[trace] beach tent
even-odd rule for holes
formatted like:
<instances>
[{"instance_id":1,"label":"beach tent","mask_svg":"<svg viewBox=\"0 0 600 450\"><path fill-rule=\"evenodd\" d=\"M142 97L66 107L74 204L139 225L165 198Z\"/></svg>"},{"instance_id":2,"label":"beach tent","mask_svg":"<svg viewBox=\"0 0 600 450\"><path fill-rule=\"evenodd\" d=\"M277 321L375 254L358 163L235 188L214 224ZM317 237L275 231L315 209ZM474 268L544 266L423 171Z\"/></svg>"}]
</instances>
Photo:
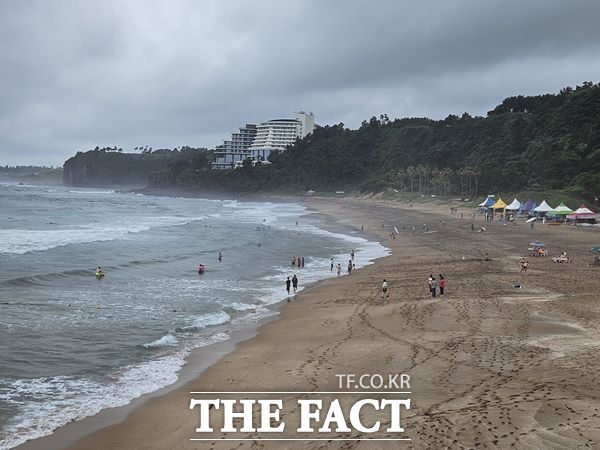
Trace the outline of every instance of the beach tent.
<instances>
[{"instance_id":1,"label":"beach tent","mask_svg":"<svg viewBox=\"0 0 600 450\"><path fill-rule=\"evenodd\" d=\"M553 212L554 210L553 208L549 206L547 202L544 199L541 204L534 208L533 211L541 215L545 215L547 213Z\"/></svg>"},{"instance_id":2,"label":"beach tent","mask_svg":"<svg viewBox=\"0 0 600 450\"><path fill-rule=\"evenodd\" d=\"M506 203L500 198L491 206L491 208L493 211L494 212L499 209L503 210L502 211L502 215L504 215L506 207L507 207Z\"/></svg>"},{"instance_id":3,"label":"beach tent","mask_svg":"<svg viewBox=\"0 0 600 450\"><path fill-rule=\"evenodd\" d=\"M522 205L520 201L517 201L519 200L515 198L510 204L506 206L507 211L508 210L515 211L520 209Z\"/></svg>"},{"instance_id":4,"label":"beach tent","mask_svg":"<svg viewBox=\"0 0 600 450\"><path fill-rule=\"evenodd\" d=\"M600 214L595 213L591 210L583 203L579 208L572 213L566 216L568 220L573 220L576 222L581 222L594 223L600 218Z\"/></svg>"},{"instance_id":5,"label":"beach tent","mask_svg":"<svg viewBox=\"0 0 600 450\"><path fill-rule=\"evenodd\" d=\"M526 214L534 210L535 207L536 209L537 204L530 199L528 199L525 203L521 205L520 213Z\"/></svg>"},{"instance_id":6,"label":"beach tent","mask_svg":"<svg viewBox=\"0 0 600 450\"><path fill-rule=\"evenodd\" d=\"M560 216L565 216L573 212L573 210L571 209L563 203L561 202L552 212L553 215Z\"/></svg>"},{"instance_id":7,"label":"beach tent","mask_svg":"<svg viewBox=\"0 0 600 450\"><path fill-rule=\"evenodd\" d=\"M496 196L492 195L488 195L488 196L484 202L483 202L478 205L479 207L488 208L492 206L495 202L494 197Z\"/></svg>"}]
</instances>

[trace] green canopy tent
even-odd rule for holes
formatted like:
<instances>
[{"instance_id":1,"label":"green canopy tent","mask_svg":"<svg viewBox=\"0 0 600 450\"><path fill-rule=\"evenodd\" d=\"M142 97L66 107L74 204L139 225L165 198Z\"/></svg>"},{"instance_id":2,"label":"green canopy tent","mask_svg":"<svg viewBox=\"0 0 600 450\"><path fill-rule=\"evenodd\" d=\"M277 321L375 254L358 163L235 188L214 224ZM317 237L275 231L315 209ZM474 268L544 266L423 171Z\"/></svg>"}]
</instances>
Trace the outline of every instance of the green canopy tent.
<instances>
[{"instance_id":1,"label":"green canopy tent","mask_svg":"<svg viewBox=\"0 0 600 450\"><path fill-rule=\"evenodd\" d=\"M561 202L558 206L551 211L551 215L552 214L556 216L565 216L570 214L574 211L571 209L563 203Z\"/></svg>"}]
</instances>

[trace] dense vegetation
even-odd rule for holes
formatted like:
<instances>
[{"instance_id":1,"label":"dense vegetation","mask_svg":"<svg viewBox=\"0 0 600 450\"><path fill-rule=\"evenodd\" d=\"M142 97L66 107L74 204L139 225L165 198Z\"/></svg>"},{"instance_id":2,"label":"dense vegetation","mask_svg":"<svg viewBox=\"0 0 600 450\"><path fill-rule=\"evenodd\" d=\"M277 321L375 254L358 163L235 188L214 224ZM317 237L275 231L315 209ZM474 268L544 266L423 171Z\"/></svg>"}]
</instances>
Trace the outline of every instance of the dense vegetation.
<instances>
[{"instance_id":1,"label":"dense vegetation","mask_svg":"<svg viewBox=\"0 0 600 450\"><path fill-rule=\"evenodd\" d=\"M63 164L63 181L65 185L80 186L146 186L150 173L170 171L174 173L179 173L185 170L193 170L208 167L211 155L206 149L199 149L184 146L179 149L159 149L154 151L150 148L138 147L143 153L122 153L122 150L115 147L96 148L86 152L79 152ZM174 175L171 182L176 183Z\"/></svg>"},{"instance_id":2,"label":"dense vegetation","mask_svg":"<svg viewBox=\"0 0 600 450\"><path fill-rule=\"evenodd\" d=\"M62 181L62 168L47 167L43 166L7 166L0 166L0 180L7 181L30 183L60 184Z\"/></svg>"},{"instance_id":3,"label":"dense vegetation","mask_svg":"<svg viewBox=\"0 0 600 450\"><path fill-rule=\"evenodd\" d=\"M531 188L539 191L565 189L575 196L592 199L600 193L600 86L587 82L580 86L562 89L558 94L509 97L484 117L473 117L466 113L459 117L452 114L442 121L420 118L390 119L385 115L365 121L357 130L350 130L342 124L321 127L283 152L270 157L272 164L254 167L250 164L235 170L225 171L211 170L206 160L208 152L193 151L160 169L149 178L152 187L174 187L205 191L264 192L333 191L337 190L375 192L390 188L411 193L461 196L471 198L489 192L514 192Z\"/></svg>"}]
</instances>

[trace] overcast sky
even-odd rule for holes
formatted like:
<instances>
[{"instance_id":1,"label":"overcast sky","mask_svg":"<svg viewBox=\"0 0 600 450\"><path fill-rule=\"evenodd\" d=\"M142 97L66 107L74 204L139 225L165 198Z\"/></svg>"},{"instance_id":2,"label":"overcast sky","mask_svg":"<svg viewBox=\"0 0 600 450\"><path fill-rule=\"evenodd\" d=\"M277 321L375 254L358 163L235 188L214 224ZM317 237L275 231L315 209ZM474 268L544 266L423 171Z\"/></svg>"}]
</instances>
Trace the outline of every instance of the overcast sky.
<instances>
[{"instance_id":1,"label":"overcast sky","mask_svg":"<svg viewBox=\"0 0 600 450\"><path fill-rule=\"evenodd\" d=\"M184 145L213 148L240 125L291 116L295 110L313 111L320 125L340 123L354 129L371 116L387 113L390 118L413 116L443 118L450 114L483 115L509 95L556 92L565 86L600 80L600 1L504 0L377 1L321 0L218 0L170 1L87 0L0 0L0 165L32 164L59 165L78 150L115 145L131 152L135 146L172 147Z\"/></svg>"}]
</instances>

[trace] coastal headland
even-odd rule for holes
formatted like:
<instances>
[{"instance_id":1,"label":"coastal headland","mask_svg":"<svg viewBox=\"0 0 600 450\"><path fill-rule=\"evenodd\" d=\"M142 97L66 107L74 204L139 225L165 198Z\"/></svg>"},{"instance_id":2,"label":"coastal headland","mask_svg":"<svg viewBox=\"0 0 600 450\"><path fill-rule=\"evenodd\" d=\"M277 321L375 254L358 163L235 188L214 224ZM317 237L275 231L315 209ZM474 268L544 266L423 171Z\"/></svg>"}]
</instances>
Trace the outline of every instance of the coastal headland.
<instances>
[{"instance_id":1,"label":"coastal headland","mask_svg":"<svg viewBox=\"0 0 600 450\"><path fill-rule=\"evenodd\" d=\"M242 343L189 383L162 396L148 399L120 423L99 430L71 445L71 449L194 448L481 448L592 448L600 443L600 409L597 364L600 341L599 308L600 268L590 266L589 246L600 245L600 234L595 230L582 230L568 226L505 225L497 222L485 223L486 231L478 232L484 220L465 208L451 214L448 205L387 203L354 199L310 199L304 203L311 208L384 243L393 253L350 275L327 280L300 294L281 308L281 318L263 325L256 336ZM341 390L336 374L400 374L410 375L411 409L402 411L403 437L411 442L354 440L338 441L345 433L330 433L317 437L335 439L328 441L261 441L256 438L298 438L295 425L280 434L234 433L245 441L219 441L234 434L212 433L207 441L197 442L198 412L190 409L191 392L289 392L278 397L290 402L307 396L291 392L326 392ZM528 243L536 238L546 242L550 256L566 251L573 263L555 264L551 257L531 257L527 276L519 273L519 260L527 255ZM427 276L443 274L447 281L445 297L431 298L427 288ZM394 438L383 429L380 433L350 435L355 438ZM288 424L298 423L297 411L289 410L280 418ZM382 297L381 284L385 278L389 285L389 297ZM25 444L23 448L41 448L44 439ZM399 232L395 239L389 234L395 225ZM226 398L250 398L245 393Z\"/></svg>"}]
</instances>

